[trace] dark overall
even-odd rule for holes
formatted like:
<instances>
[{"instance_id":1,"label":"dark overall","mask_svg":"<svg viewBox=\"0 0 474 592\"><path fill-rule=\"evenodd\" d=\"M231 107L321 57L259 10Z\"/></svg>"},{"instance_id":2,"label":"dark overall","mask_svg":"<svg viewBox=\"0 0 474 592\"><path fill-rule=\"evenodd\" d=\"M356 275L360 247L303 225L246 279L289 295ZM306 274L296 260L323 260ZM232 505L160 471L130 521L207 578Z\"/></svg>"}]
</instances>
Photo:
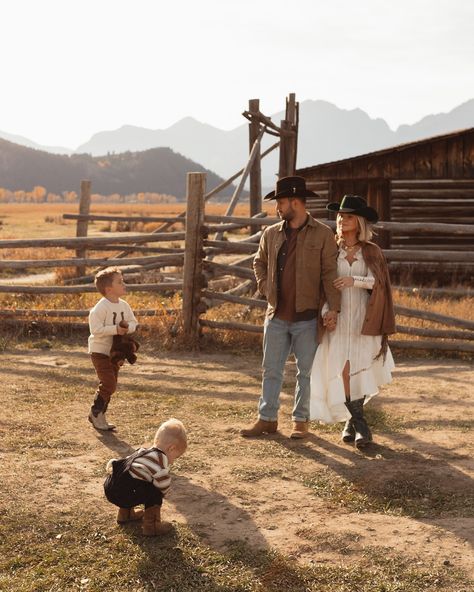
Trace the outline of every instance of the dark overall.
<instances>
[{"instance_id":1,"label":"dark overall","mask_svg":"<svg viewBox=\"0 0 474 592\"><path fill-rule=\"evenodd\" d=\"M129 470L133 461L138 458L145 455L151 450L157 450L162 451L157 448L151 448L140 451L137 451L130 455L122 459L114 460L112 464L113 469L112 474L108 475L104 483L104 489L105 495L109 502L121 508L132 508L143 503L146 508L156 505L162 506L163 495L160 489L156 487L152 482L145 481L132 477Z\"/></svg>"}]
</instances>

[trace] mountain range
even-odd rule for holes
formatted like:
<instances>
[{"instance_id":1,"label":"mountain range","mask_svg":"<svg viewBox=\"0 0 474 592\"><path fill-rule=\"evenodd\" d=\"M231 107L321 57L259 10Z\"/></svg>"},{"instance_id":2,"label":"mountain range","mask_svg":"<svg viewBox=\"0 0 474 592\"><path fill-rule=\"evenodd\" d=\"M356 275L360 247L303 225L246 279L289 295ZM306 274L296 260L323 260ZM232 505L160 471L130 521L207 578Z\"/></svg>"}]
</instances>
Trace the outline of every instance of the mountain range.
<instances>
[{"instance_id":1,"label":"mountain range","mask_svg":"<svg viewBox=\"0 0 474 592\"><path fill-rule=\"evenodd\" d=\"M411 125L402 125L393 131L383 119L371 117L361 109L345 110L323 100L307 100L300 103L297 167L304 167L357 155L420 139L474 126L474 98L448 112L430 115ZM247 122L228 132L198 121L191 117L186 117L166 129L158 130L126 125L116 130L98 132L75 150L41 146L25 138L0 132L0 136L16 143L53 153L90 155L96 157L105 155L114 156L128 151L139 152L166 146L226 179L244 166L248 156L248 127ZM262 160L262 184L268 187L273 186L278 168L278 149ZM276 139L267 135L262 142L262 150L271 145ZM272 121L278 125L284 117L284 111L271 116ZM155 187L155 191L165 192L165 188ZM0 186L2 173L0 169Z\"/></svg>"},{"instance_id":2,"label":"mountain range","mask_svg":"<svg viewBox=\"0 0 474 592\"><path fill-rule=\"evenodd\" d=\"M212 189L223 181L221 177L168 148L155 148L139 152L126 152L97 157L86 154L58 155L27 147L0 139L0 187L12 190L20 189L29 191L35 186L43 186L50 192L60 194L64 191L79 191L81 179L91 179L93 193L108 195L115 193L123 195L142 192L169 194L182 199L186 192L186 173L190 171L197 172L206 172L208 188ZM232 193L232 185L222 193L223 197Z\"/></svg>"}]
</instances>

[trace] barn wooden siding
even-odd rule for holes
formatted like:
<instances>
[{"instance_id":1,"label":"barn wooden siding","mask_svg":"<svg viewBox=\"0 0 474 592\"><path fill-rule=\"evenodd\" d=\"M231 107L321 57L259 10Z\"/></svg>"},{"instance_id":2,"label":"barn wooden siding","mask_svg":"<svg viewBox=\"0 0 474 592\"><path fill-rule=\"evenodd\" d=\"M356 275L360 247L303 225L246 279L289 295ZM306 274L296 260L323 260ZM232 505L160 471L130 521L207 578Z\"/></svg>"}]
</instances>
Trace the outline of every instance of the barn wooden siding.
<instances>
[{"instance_id":1,"label":"barn wooden siding","mask_svg":"<svg viewBox=\"0 0 474 592\"><path fill-rule=\"evenodd\" d=\"M309 209L319 218L329 218L325 207L328 202L340 201L345 193L355 193L366 197L369 204L377 209L382 220L414 222L423 221L469 224L474 224L474 128L460 131L333 162L300 169L295 173L306 178L308 186L319 194L320 198L307 203ZM474 235L438 235L427 233L390 234L386 231L381 231L377 240L385 248L411 248L449 250L462 250L473 244Z\"/></svg>"}]
</instances>

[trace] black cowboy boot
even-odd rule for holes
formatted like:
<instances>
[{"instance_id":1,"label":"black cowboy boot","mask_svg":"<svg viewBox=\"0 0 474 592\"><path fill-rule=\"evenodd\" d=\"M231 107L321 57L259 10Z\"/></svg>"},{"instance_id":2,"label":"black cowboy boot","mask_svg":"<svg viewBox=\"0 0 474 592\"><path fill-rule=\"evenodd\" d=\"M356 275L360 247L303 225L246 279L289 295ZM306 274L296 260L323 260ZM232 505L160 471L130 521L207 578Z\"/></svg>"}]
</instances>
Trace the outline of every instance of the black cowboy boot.
<instances>
[{"instance_id":1,"label":"black cowboy boot","mask_svg":"<svg viewBox=\"0 0 474 592\"><path fill-rule=\"evenodd\" d=\"M362 448L372 441L372 435L369 427L364 417L363 406L364 398L344 403L351 414L353 426L355 431L355 444L357 448Z\"/></svg>"},{"instance_id":2,"label":"black cowboy boot","mask_svg":"<svg viewBox=\"0 0 474 592\"><path fill-rule=\"evenodd\" d=\"M346 420L346 422L343 429L341 439L342 437L342 441L347 443L354 442L355 438L355 430L352 417L350 419Z\"/></svg>"}]
</instances>

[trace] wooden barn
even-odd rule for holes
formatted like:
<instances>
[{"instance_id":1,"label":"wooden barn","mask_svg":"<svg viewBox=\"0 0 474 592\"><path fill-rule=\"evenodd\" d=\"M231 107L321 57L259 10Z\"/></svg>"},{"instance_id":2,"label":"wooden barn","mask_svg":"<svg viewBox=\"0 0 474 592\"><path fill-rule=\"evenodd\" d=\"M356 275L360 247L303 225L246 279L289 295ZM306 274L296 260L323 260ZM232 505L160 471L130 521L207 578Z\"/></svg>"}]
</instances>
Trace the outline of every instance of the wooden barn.
<instances>
[{"instance_id":1,"label":"wooden barn","mask_svg":"<svg viewBox=\"0 0 474 592\"><path fill-rule=\"evenodd\" d=\"M325 207L328 202L340 201L344 194L355 193L366 197L369 204L378 210L381 220L397 222L426 222L464 224L474 224L474 127L455 132L393 147L337 161L300 169L295 173L306 178L308 186L322 197L308 204L310 210L319 218L329 218ZM453 251L462 251L473 245L474 234L442 233L407 229L404 233L380 230L376 241L384 248Z\"/></svg>"}]
</instances>

